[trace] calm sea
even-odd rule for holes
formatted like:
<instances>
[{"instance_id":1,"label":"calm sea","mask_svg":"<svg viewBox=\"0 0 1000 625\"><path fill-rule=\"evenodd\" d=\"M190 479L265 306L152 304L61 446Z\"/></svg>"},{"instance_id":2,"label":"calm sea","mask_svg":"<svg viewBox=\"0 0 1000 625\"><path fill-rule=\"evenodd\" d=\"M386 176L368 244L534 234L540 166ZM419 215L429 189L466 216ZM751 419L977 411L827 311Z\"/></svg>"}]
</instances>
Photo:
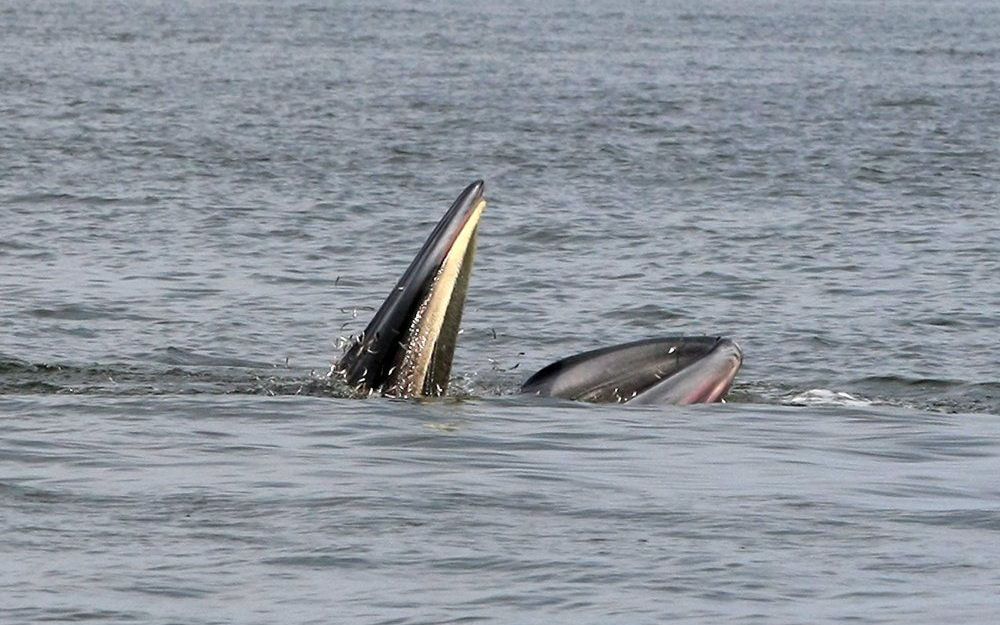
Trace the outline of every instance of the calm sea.
<instances>
[{"instance_id":1,"label":"calm sea","mask_svg":"<svg viewBox=\"0 0 1000 625\"><path fill-rule=\"evenodd\" d=\"M432 623L996 623L1000 616L1000 11L996 2L854 1L427 3L0 1L0 624L59 622L167 624ZM485 178L489 199L449 399L423 401L347 400L324 378L344 336L360 331L442 213L466 183ZM616 342L670 334L725 335L741 343L746 361L729 404L681 408L583 405L518 397L519 382L553 359Z\"/></svg>"}]
</instances>

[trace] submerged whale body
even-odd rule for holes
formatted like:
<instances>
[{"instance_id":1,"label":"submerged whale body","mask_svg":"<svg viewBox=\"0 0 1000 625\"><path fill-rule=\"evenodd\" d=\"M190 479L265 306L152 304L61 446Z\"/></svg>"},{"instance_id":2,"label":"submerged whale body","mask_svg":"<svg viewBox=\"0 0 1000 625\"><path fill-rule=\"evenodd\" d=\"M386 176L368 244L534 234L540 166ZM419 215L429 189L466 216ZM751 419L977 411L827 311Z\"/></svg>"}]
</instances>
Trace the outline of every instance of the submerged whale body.
<instances>
[{"instance_id":1,"label":"submerged whale body","mask_svg":"<svg viewBox=\"0 0 1000 625\"><path fill-rule=\"evenodd\" d=\"M333 370L347 383L363 394L376 393L398 397L442 396L446 391L475 253L478 226L486 205L482 180L469 185L450 207L363 332L355 338ZM593 402L617 402L683 404L722 401L742 363L742 353L736 342L720 337L664 337L637 341L585 352L554 362L531 376L520 389L525 394Z\"/></svg>"}]
</instances>

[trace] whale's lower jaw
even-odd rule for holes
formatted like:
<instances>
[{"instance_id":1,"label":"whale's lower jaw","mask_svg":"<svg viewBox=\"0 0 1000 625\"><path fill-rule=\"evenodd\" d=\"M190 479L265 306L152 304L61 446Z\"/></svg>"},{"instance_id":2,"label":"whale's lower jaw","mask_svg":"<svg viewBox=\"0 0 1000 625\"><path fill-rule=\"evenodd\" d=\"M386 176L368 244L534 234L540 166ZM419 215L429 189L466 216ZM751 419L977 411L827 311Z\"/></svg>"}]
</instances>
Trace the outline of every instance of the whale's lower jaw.
<instances>
[{"instance_id":1,"label":"whale's lower jaw","mask_svg":"<svg viewBox=\"0 0 1000 625\"><path fill-rule=\"evenodd\" d=\"M666 337L633 342L586 352L554 362L533 375L522 387L521 391L527 394L601 403L612 402L682 404L718 402L724 398L742 364L742 352L735 342L721 337Z\"/></svg>"}]
</instances>

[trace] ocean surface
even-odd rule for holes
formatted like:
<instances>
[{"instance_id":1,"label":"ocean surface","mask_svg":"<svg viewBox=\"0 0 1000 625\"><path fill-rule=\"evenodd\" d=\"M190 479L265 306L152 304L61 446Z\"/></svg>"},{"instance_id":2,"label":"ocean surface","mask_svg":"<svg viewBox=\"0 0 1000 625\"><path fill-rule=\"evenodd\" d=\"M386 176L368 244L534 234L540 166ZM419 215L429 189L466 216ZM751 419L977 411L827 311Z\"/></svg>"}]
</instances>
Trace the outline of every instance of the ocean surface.
<instances>
[{"instance_id":1,"label":"ocean surface","mask_svg":"<svg viewBox=\"0 0 1000 625\"><path fill-rule=\"evenodd\" d=\"M0 1L0 623L184 624L657 623L997 623L1000 612L1000 7L996 2L746 1L442 3ZM348 398L327 375L347 336L362 330L435 223L466 184L481 177L489 199L448 398L423 401ZM689 407L598 406L520 397L516 388L534 371L559 357L618 342L676 334L727 336L740 342L746 361L727 404Z\"/></svg>"}]
</instances>

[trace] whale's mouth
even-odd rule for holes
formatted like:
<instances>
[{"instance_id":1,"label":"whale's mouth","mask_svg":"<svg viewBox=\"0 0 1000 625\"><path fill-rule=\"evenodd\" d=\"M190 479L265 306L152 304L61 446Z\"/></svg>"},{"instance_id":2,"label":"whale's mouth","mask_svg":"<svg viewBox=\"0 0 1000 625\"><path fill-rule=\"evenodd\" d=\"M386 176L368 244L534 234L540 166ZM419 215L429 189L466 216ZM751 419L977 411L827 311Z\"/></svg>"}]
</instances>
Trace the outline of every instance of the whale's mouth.
<instances>
[{"instance_id":1,"label":"whale's mouth","mask_svg":"<svg viewBox=\"0 0 1000 625\"><path fill-rule=\"evenodd\" d=\"M377 393L399 397L441 396L446 392L475 253L478 227L486 205L482 180L469 185L449 208L362 334L356 337L332 371L362 394ZM524 393L583 401L690 404L722 401L742 364L742 350L731 340L715 337L670 337L644 340L591 351L557 361L537 372L521 387Z\"/></svg>"},{"instance_id":2,"label":"whale's mouth","mask_svg":"<svg viewBox=\"0 0 1000 625\"><path fill-rule=\"evenodd\" d=\"M718 402L724 398L742 364L742 351L736 343L728 339L715 337L668 337L640 341L586 352L552 363L535 374L524 383L521 390L525 393L591 402L616 402L682 404Z\"/></svg>"},{"instance_id":3,"label":"whale's mouth","mask_svg":"<svg viewBox=\"0 0 1000 625\"><path fill-rule=\"evenodd\" d=\"M475 252L477 229L486 204L483 181L476 181L463 191L440 221L363 333L357 337L334 368L346 382L361 392L376 392L399 397L438 396L446 391Z\"/></svg>"}]
</instances>

